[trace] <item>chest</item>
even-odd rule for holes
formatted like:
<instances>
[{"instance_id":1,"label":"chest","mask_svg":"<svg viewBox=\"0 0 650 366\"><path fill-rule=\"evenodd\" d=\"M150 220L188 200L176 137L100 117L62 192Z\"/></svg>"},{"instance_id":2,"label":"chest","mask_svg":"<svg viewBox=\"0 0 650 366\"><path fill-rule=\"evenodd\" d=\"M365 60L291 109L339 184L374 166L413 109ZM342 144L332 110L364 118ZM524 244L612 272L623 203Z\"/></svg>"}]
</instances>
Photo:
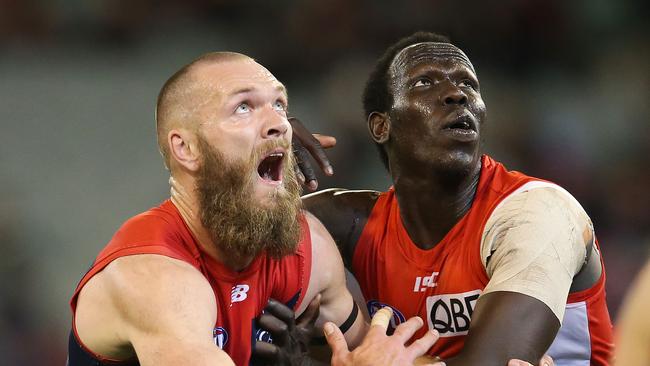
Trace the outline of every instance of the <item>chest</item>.
<instances>
[{"instance_id":1,"label":"chest","mask_svg":"<svg viewBox=\"0 0 650 366\"><path fill-rule=\"evenodd\" d=\"M256 319L261 313L269 297L269 290L258 278L252 277L226 281L213 278L209 279L217 300L217 318L213 328L213 340L215 345L227 352L236 364L248 364L251 353L251 346L258 338L262 340L265 336L256 326Z\"/></svg>"},{"instance_id":2,"label":"chest","mask_svg":"<svg viewBox=\"0 0 650 366\"><path fill-rule=\"evenodd\" d=\"M361 287L371 315L383 306L389 306L394 309L394 318L391 325L395 326L409 318L417 315L423 319L430 329L436 329L443 338L467 334L471 317L478 298L487 284L488 279L480 259L480 240L467 235L456 235L442 247L427 251L421 251L416 248L411 252L396 238L387 238L376 246L376 250L368 257L367 276L362 276Z\"/></svg>"},{"instance_id":3,"label":"chest","mask_svg":"<svg viewBox=\"0 0 650 366\"><path fill-rule=\"evenodd\" d=\"M299 298L301 289L297 281L284 281L283 273L288 272L283 268L277 268L272 265L263 264L255 271L249 272L241 276L224 276L219 273L219 268L203 267L202 272L210 283L215 295L217 306L217 316L212 335L215 346L227 352L237 365L244 365L249 363L253 344L257 341L272 342L270 334L257 326L257 321L269 299L274 298L293 308Z\"/></svg>"}]
</instances>

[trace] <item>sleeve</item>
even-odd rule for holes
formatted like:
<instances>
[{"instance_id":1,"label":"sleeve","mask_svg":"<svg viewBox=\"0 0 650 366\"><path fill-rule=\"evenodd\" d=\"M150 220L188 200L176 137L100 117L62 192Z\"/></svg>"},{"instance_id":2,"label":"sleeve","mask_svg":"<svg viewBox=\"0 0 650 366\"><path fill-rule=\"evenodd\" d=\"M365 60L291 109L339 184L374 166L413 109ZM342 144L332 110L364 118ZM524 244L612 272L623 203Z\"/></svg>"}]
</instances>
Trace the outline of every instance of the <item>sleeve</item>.
<instances>
[{"instance_id":1,"label":"sleeve","mask_svg":"<svg viewBox=\"0 0 650 366\"><path fill-rule=\"evenodd\" d=\"M574 276L580 271L586 259L587 240L593 240L593 227L587 215L577 201L567 192L556 186L547 186L518 192L507 198L494 211L486 224L481 245L481 257L490 280L483 293L499 291L518 292L538 299L546 304L562 322L568 293Z\"/></svg>"}]
</instances>

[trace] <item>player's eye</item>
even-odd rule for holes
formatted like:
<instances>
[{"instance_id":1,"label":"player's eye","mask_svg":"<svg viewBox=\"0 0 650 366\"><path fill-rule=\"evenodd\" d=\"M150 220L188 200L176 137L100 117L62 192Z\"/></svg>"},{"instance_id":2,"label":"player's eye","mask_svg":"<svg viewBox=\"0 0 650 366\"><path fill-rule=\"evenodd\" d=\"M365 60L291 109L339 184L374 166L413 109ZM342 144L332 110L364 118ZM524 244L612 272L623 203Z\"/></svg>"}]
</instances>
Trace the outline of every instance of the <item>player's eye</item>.
<instances>
[{"instance_id":1,"label":"player's eye","mask_svg":"<svg viewBox=\"0 0 650 366\"><path fill-rule=\"evenodd\" d=\"M477 90L477 85L473 80L469 79L465 79L460 82L460 86L467 87L469 87L474 90Z\"/></svg>"},{"instance_id":2,"label":"player's eye","mask_svg":"<svg viewBox=\"0 0 650 366\"><path fill-rule=\"evenodd\" d=\"M277 111L284 112L286 112L286 104L283 102L279 100L273 104L273 108Z\"/></svg>"},{"instance_id":3,"label":"player's eye","mask_svg":"<svg viewBox=\"0 0 650 366\"><path fill-rule=\"evenodd\" d=\"M249 104L244 102L244 103L239 104L236 108L235 111L236 114L240 114L247 113L251 111Z\"/></svg>"},{"instance_id":4,"label":"player's eye","mask_svg":"<svg viewBox=\"0 0 650 366\"><path fill-rule=\"evenodd\" d=\"M431 81L429 79L425 78L420 78L422 79L418 79L413 85L413 87L417 87L428 86L432 85Z\"/></svg>"}]
</instances>

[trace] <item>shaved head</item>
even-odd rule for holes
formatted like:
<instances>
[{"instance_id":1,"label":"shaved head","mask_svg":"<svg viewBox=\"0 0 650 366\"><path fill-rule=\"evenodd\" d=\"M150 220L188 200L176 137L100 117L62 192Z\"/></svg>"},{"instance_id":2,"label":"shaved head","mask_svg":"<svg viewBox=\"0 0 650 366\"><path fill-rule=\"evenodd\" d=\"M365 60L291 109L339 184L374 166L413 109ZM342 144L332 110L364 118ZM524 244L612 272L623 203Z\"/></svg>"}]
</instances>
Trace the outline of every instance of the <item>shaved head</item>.
<instances>
[{"instance_id":1,"label":"shaved head","mask_svg":"<svg viewBox=\"0 0 650 366\"><path fill-rule=\"evenodd\" d=\"M167 140L167 134L174 128L181 128L196 129L199 123L195 111L206 102L206 98L201 97L204 93L205 84L197 71L201 65L219 63L247 59L253 61L249 56L232 52L211 52L203 55L183 67L168 79L161 89L158 96L155 116L159 149L163 157L166 167L170 167L170 155Z\"/></svg>"}]
</instances>

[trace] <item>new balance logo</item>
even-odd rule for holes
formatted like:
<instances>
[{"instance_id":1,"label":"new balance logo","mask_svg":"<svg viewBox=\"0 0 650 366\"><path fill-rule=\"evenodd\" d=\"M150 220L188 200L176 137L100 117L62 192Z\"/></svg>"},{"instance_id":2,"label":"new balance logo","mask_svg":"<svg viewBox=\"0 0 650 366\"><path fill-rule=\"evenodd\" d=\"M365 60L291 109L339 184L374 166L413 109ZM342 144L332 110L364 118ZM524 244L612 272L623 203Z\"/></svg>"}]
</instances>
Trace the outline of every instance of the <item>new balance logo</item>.
<instances>
[{"instance_id":1,"label":"new balance logo","mask_svg":"<svg viewBox=\"0 0 650 366\"><path fill-rule=\"evenodd\" d=\"M428 288L432 288L437 286L436 278L439 274L439 272L431 272L433 273L429 276L420 277L416 277L415 284L413 290L415 292L423 292Z\"/></svg>"},{"instance_id":2,"label":"new balance logo","mask_svg":"<svg viewBox=\"0 0 650 366\"><path fill-rule=\"evenodd\" d=\"M237 285L232 287L231 294L231 303L239 302L244 301L247 297L247 293L249 290L249 286L245 284L240 284L242 285Z\"/></svg>"}]
</instances>

